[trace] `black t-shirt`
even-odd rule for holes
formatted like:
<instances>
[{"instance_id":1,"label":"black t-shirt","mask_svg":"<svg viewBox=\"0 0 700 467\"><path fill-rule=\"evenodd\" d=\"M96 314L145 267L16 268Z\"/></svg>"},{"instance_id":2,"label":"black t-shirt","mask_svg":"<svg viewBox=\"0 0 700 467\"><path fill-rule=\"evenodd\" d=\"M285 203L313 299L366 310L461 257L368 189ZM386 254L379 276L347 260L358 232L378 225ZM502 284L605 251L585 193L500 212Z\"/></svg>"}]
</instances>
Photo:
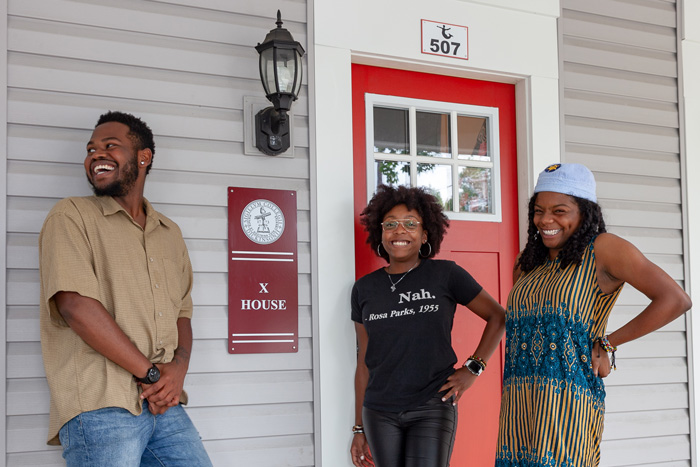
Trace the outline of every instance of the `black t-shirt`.
<instances>
[{"instance_id":1,"label":"black t-shirt","mask_svg":"<svg viewBox=\"0 0 700 467\"><path fill-rule=\"evenodd\" d=\"M383 268L379 269L359 279L354 285L351 298L352 320L365 325L369 338L365 361L369 371L369 380L365 394L364 406L375 410L398 412L417 407L433 397L453 372L457 359L451 343L451 332L457 303L465 305L472 301L482 289L469 273L452 261L440 260L424 260L397 284L395 293L391 291L392 283ZM404 274L395 274L390 276L395 284Z\"/></svg>"}]
</instances>

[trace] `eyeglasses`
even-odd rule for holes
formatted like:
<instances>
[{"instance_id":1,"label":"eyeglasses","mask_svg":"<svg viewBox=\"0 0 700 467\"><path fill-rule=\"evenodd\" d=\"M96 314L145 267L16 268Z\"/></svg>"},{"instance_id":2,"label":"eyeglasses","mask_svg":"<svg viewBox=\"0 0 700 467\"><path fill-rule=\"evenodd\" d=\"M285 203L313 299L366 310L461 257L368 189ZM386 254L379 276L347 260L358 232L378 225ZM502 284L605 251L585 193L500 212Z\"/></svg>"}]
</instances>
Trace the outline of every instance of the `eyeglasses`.
<instances>
[{"instance_id":1,"label":"eyeglasses","mask_svg":"<svg viewBox=\"0 0 700 467\"><path fill-rule=\"evenodd\" d=\"M415 231L421 223L413 219L397 219L399 220L394 220L382 222L382 227L383 231L392 231L397 229L400 223L407 231Z\"/></svg>"}]
</instances>

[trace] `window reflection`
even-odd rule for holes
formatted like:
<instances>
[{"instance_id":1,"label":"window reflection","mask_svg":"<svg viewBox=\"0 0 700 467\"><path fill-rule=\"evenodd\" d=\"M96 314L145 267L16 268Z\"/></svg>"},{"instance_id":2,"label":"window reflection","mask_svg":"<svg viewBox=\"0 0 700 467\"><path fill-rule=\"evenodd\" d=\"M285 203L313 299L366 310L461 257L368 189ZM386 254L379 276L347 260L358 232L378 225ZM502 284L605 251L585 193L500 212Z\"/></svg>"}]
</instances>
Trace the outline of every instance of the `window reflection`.
<instances>
[{"instance_id":1,"label":"window reflection","mask_svg":"<svg viewBox=\"0 0 700 467\"><path fill-rule=\"evenodd\" d=\"M406 162L383 160L375 160L375 169L377 184L377 186L381 184L394 186L401 185L410 186L410 164Z\"/></svg>"},{"instance_id":2,"label":"window reflection","mask_svg":"<svg viewBox=\"0 0 700 467\"><path fill-rule=\"evenodd\" d=\"M493 213L492 178L492 170L485 168L463 167L459 173L459 212L470 212Z\"/></svg>"},{"instance_id":3,"label":"window reflection","mask_svg":"<svg viewBox=\"0 0 700 467\"><path fill-rule=\"evenodd\" d=\"M487 118L481 117L460 116L457 117L458 137L458 159L480 161L491 161L491 156L488 151L488 143Z\"/></svg>"},{"instance_id":4,"label":"window reflection","mask_svg":"<svg viewBox=\"0 0 700 467\"><path fill-rule=\"evenodd\" d=\"M374 107L374 153L397 154L409 154L409 131L408 110L404 109L399 109L379 107Z\"/></svg>"},{"instance_id":5,"label":"window reflection","mask_svg":"<svg viewBox=\"0 0 700 467\"><path fill-rule=\"evenodd\" d=\"M418 163L417 166L417 185L425 188L436 197L445 210L453 211L452 168L450 165L431 164Z\"/></svg>"},{"instance_id":6,"label":"window reflection","mask_svg":"<svg viewBox=\"0 0 700 467\"><path fill-rule=\"evenodd\" d=\"M422 156L446 158L451 158L450 129L450 115L443 113L437 113L417 111L416 116L417 155Z\"/></svg>"}]
</instances>

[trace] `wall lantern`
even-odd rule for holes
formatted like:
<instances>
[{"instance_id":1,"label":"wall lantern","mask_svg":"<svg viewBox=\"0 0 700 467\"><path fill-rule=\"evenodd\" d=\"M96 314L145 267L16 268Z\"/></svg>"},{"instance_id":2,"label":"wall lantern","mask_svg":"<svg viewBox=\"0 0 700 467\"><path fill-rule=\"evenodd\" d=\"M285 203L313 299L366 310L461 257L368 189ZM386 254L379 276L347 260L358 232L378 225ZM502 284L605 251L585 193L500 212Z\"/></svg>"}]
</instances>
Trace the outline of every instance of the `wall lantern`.
<instances>
[{"instance_id":1,"label":"wall lantern","mask_svg":"<svg viewBox=\"0 0 700 467\"><path fill-rule=\"evenodd\" d=\"M290 145L290 123L287 113L290 109L293 101L297 99L301 87L302 77L302 69L301 58L305 52L300 43L295 41L287 29L282 28L281 12L277 10L277 27L267 34L263 43L259 44L255 47L260 56L259 61L260 76L267 98L273 105L262 110L256 114L256 147L262 152L268 155L277 155L287 150Z\"/></svg>"}]
</instances>

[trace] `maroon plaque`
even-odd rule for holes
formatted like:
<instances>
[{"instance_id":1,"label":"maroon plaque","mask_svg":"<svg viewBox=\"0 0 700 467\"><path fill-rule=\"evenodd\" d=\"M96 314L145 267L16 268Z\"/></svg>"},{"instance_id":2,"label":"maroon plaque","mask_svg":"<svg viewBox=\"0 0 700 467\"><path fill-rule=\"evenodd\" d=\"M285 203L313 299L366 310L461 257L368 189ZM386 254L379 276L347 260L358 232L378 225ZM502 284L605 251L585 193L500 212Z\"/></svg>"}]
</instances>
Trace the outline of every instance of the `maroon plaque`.
<instances>
[{"instance_id":1,"label":"maroon plaque","mask_svg":"<svg viewBox=\"0 0 700 467\"><path fill-rule=\"evenodd\" d=\"M298 351L298 311L297 204L295 191L228 187L229 266L228 284L229 306L229 353L282 353Z\"/></svg>"}]
</instances>

